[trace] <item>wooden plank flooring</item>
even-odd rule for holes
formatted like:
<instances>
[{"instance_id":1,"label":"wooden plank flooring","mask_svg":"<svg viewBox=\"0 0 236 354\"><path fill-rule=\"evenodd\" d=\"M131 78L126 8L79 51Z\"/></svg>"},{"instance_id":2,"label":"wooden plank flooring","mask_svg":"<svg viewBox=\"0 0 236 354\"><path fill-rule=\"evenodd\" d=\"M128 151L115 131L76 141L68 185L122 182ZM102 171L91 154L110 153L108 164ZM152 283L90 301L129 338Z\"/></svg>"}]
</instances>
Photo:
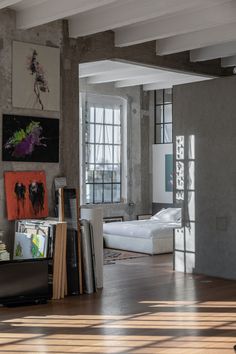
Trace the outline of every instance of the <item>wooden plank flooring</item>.
<instances>
[{"instance_id":1,"label":"wooden plank flooring","mask_svg":"<svg viewBox=\"0 0 236 354\"><path fill-rule=\"evenodd\" d=\"M187 275L172 271L170 255L147 257L121 261L114 265L105 265L104 276L104 289L97 294L72 297L42 305L13 308L0 308L0 354L21 353L56 353L60 354L69 353L86 353L93 354L97 353L134 354L225 354L234 353L233 347L236 342L236 282L208 277Z\"/></svg>"}]
</instances>

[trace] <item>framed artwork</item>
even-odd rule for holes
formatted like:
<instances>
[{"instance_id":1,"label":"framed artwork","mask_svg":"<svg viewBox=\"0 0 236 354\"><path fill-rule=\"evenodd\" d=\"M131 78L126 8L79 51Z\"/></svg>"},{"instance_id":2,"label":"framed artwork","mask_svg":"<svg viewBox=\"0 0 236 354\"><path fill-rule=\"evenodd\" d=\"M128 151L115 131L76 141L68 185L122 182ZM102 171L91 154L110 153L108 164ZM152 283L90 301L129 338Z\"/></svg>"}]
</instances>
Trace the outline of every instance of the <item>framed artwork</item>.
<instances>
[{"instance_id":1,"label":"framed artwork","mask_svg":"<svg viewBox=\"0 0 236 354\"><path fill-rule=\"evenodd\" d=\"M46 183L46 177L44 171L22 171L20 172L5 172L4 175L6 198L7 210L7 214L8 220L27 219L36 219L43 218L48 216L48 201Z\"/></svg>"},{"instance_id":2,"label":"framed artwork","mask_svg":"<svg viewBox=\"0 0 236 354\"><path fill-rule=\"evenodd\" d=\"M172 204L173 202L173 143L167 144L154 144L153 147L153 203L159 203Z\"/></svg>"},{"instance_id":3,"label":"framed artwork","mask_svg":"<svg viewBox=\"0 0 236 354\"><path fill-rule=\"evenodd\" d=\"M103 222L105 223L116 222L120 222L124 221L124 220L123 216L120 216L116 217L107 217L103 218Z\"/></svg>"},{"instance_id":4,"label":"framed artwork","mask_svg":"<svg viewBox=\"0 0 236 354\"><path fill-rule=\"evenodd\" d=\"M165 154L165 191L168 192L172 192L173 190L173 154Z\"/></svg>"},{"instance_id":5,"label":"framed artwork","mask_svg":"<svg viewBox=\"0 0 236 354\"><path fill-rule=\"evenodd\" d=\"M36 258L34 259L42 258L46 258L47 254L48 236L41 233L33 232L35 233L24 233L17 232L15 233L14 248L13 258L14 260L23 259L29 259Z\"/></svg>"},{"instance_id":6,"label":"framed artwork","mask_svg":"<svg viewBox=\"0 0 236 354\"><path fill-rule=\"evenodd\" d=\"M12 103L14 107L17 107L31 109L37 109L47 111L60 111L60 49L52 47L44 46L21 42L13 41L12 56L13 60L12 75Z\"/></svg>"},{"instance_id":7,"label":"framed artwork","mask_svg":"<svg viewBox=\"0 0 236 354\"><path fill-rule=\"evenodd\" d=\"M41 162L59 162L59 120L57 119L32 117L27 116L7 115L3 115L2 138L2 160L7 161Z\"/></svg>"}]
</instances>

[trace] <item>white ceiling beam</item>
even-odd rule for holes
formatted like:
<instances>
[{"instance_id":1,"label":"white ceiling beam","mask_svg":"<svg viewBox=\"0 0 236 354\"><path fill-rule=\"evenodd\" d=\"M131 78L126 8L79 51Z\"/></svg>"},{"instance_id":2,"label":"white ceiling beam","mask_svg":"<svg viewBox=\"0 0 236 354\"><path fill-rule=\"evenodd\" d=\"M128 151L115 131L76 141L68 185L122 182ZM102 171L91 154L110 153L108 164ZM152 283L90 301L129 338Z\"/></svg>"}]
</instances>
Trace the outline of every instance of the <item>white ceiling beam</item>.
<instances>
[{"instance_id":1,"label":"white ceiling beam","mask_svg":"<svg viewBox=\"0 0 236 354\"><path fill-rule=\"evenodd\" d=\"M17 15L17 28L22 29L26 29L37 26L60 19L64 18L101 6L109 4L118 0L70 0L61 1L55 0L51 0L41 4L35 5L18 12Z\"/></svg>"},{"instance_id":2,"label":"white ceiling beam","mask_svg":"<svg viewBox=\"0 0 236 354\"><path fill-rule=\"evenodd\" d=\"M219 26L212 28L175 36L164 39L157 40L156 45L156 51L157 55L166 55L170 54L194 49L232 41L235 41L236 23L232 23L225 25Z\"/></svg>"},{"instance_id":3,"label":"white ceiling beam","mask_svg":"<svg viewBox=\"0 0 236 354\"><path fill-rule=\"evenodd\" d=\"M149 84L147 84L143 85L143 90L146 91L156 90L161 89L165 89L173 87L175 85L185 84L188 83L202 81L208 80L211 78L203 77L195 77L191 76L182 79L178 79L167 81L160 82Z\"/></svg>"},{"instance_id":4,"label":"white ceiling beam","mask_svg":"<svg viewBox=\"0 0 236 354\"><path fill-rule=\"evenodd\" d=\"M1 0L0 3L0 9L2 9L6 7L8 7L16 4L20 2L22 0Z\"/></svg>"},{"instance_id":5,"label":"white ceiling beam","mask_svg":"<svg viewBox=\"0 0 236 354\"><path fill-rule=\"evenodd\" d=\"M153 83L160 81L171 81L177 79L181 79L185 77L186 76L187 78L187 75L179 73L171 72L164 72L164 70L162 74L152 75L145 75L138 77L132 78L130 79L117 81L115 84L115 87L119 88L131 86L141 85Z\"/></svg>"},{"instance_id":6,"label":"white ceiling beam","mask_svg":"<svg viewBox=\"0 0 236 354\"><path fill-rule=\"evenodd\" d=\"M143 85L143 90L146 91L150 91L162 89L172 88L173 84L170 80L169 82L167 81L161 81L159 82L148 84Z\"/></svg>"},{"instance_id":7,"label":"white ceiling beam","mask_svg":"<svg viewBox=\"0 0 236 354\"><path fill-rule=\"evenodd\" d=\"M148 23L144 23L122 28L115 31L115 46L121 47L145 42L157 39L165 38L177 35L213 27L236 21L236 1L229 1L229 2L212 6L205 4L202 8L192 11L184 11L171 16L158 18Z\"/></svg>"},{"instance_id":8,"label":"white ceiling beam","mask_svg":"<svg viewBox=\"0 0 236 354\"><path fill-rule=\"evenodd\" d=\"M227 67L236 66L236 55L228 57L226 57L221 59L221 66L223 67ZM236 51L235 52L236 54Z\"/></svg>"},{"instance_id":9,"label":"white ceiling beam","mask_svg":"<svg viewBox=\"0 0 236 354\"><path fill-rule=\"evenodd\" d=\"M119 88L135 86L151 83L160 81L164 81L165 80L164 76L161 76L149 78L145 76L143 76L139 78L134 78L126 80L123 80L115 82L115 87Z\"/></svg>"},{"instance_id":10,"label":"white ceiling beam","mask_svg":"<svg viewBox=\"0 0 236 354\"><path fill-rule=\"evenodd\" d=\"M120 66L119 65L120 63L115 62L108 60L101 60L103 61L88 63L84 63L79 65L79 77L82 78L88 77L91 76L98 74L101 74L108 71L112 71L117 69L117 64L119 69ZM123 66L122 62L121 64L121 68Z\"/></svg>"},{"instance_id":11,"label":"white ceiling beam","mask_svg":"<svg viewBox=\"0 0 236 354\"><path fill-rule=\"evenodd\" d=\"M79 65L79 78L83 78L95 75L99 75L103 73L116 71L117 70L123 70L132 69L132 70L136 68L139 69L141 65L137 65L116 61L107 60L103 60L101 61L89 63L84 63Z\"/></svg>"},{"instance_id":12,"label":"white ceiling beam","mask_svg":"<svg viewBox=\"0 0 236 354\"><path fill-rule=\"evenodd\" d=\"M109 72L98 75L95 75L89 78L88 81L89 84L97 84L102 83L113 82L119 80L127 80L145 75L155 75L163 74L164 72L157 69L152 69L144 67L141 67L137 69L130 69L114 70L113 72Z\"/></svg>"},{"instance_id":13,"label":"white ceiling beam","mask_svg":"<svg viewBox=\"0 0 236 354\"><path fill-rule=\"evenodd\" d=\"M82 14L72 17L69 21L69 29L71 37L75 37L88 35L104 31L134 24L138 22L145 21L158 17L171 14L185 10L194 9L228 2L229 0L161 0L128 0L130 1L117 2L106 6L106 7L94 9Z\"/></svg>"},{"instance_id":14,"label":"white ceiling beam","mask_svg":"<svg viewBox=\"0 0 236 354\"><path fill-rule=\"evenodd\" d=\"M190 60L193 62L201 61L210 60L217 58L221 58L231 56L235 54L236 54L236 41L232 41L234 42L230 42L216 45L197 49L191 51L190 54Z\"/></svg>"}]
</instances>

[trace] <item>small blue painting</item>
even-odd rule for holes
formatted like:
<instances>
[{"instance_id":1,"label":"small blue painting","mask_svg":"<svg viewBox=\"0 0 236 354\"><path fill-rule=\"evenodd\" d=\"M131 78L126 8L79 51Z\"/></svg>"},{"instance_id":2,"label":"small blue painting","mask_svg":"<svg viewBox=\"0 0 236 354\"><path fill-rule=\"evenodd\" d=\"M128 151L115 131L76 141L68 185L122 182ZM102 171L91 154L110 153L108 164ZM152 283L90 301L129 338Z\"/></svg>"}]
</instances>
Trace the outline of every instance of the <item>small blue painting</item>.
<instances>
[{"instance_id":1,"label":"small blue painting","mask_svg":"<svg viewBox=\"0 0 236 354\"><path fill-rule=\"evenodd\" d=\"M165 157L165 191L168 192L172 192L173 190L173 155L171 154L166 154Z\"/></svg>"}]
</instances>

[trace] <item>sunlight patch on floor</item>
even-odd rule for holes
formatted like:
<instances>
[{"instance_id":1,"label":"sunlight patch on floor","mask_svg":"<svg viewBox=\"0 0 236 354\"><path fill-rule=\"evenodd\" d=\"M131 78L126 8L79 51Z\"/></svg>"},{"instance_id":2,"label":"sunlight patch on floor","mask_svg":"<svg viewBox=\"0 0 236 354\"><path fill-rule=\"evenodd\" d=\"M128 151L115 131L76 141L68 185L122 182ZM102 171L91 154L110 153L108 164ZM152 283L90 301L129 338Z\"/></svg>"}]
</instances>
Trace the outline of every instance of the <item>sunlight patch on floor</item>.
<instances>
[{"instance_id":1,"label":"sunlight patch on floor","mask_svg":"<svg viewBox=\"0 0 236 354\"><path fill-rule=\"evenodd\" d=\"M1 321L2 325L10 326L11 332L0 332L0 354L21 353L58 353L62 354L66 353L135 354L202 354L223 354L232 353L235 342L236 320L236 302L232 301L142 301L142 305L146 304L148 312L143 312L127 315L65 315L27 316ZM76 328L87 328L91 331L102 331L104 334L76 334L64 333L64 330ZM119 334L122 330L132 331L131 335L116 334L116 330ZM50 333L42 333L45 327L49 329ZM61 334L57 332L60 327ZM24 333L19 333L19 328ZM110 329L114 334L109 334ZM26 333L31 331L35 333Z\"/></svg>"}]
</instances>

